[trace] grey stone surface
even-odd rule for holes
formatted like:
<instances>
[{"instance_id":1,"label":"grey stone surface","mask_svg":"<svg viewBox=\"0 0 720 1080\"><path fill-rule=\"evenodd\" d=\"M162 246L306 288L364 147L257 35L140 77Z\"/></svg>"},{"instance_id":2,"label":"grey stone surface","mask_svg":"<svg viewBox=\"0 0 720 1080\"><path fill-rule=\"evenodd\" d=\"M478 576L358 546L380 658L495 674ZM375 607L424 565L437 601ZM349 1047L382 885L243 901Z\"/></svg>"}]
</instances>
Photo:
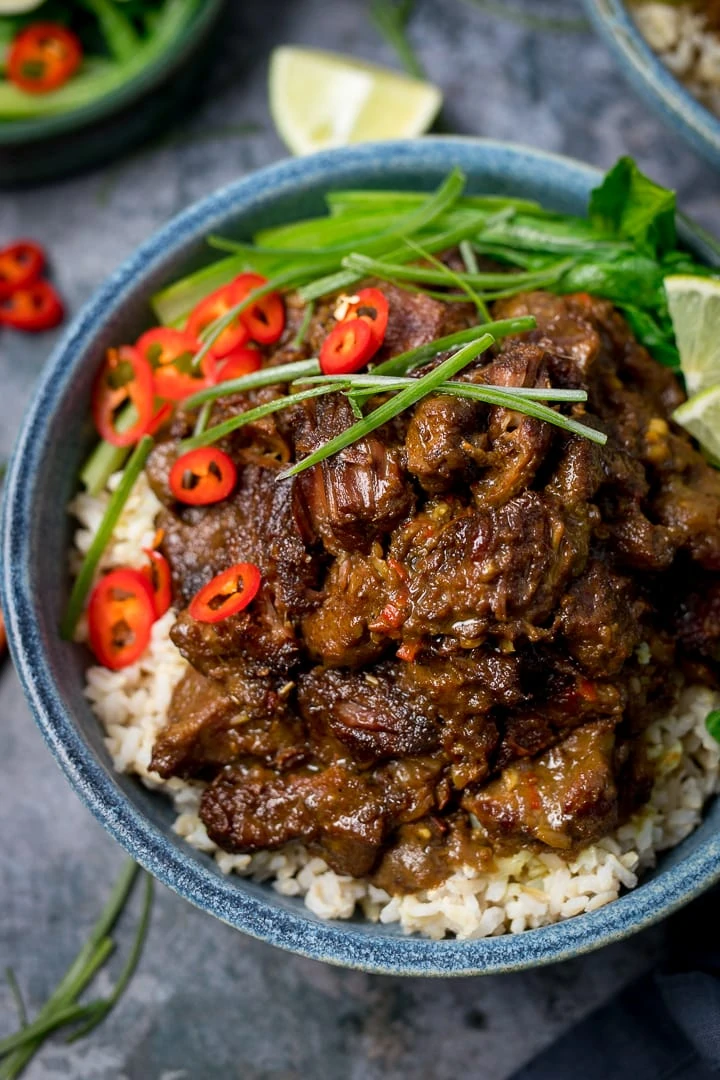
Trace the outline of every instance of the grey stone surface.
<instances>
[{"instance_id":1,"label":"grey stone surface","mask_svg":"<svg viewBox=\"0 0 720 1080\"><path fill-rule=\"evenodd\" d=\"M663 937L659 928L599 954L525 975L454 981L400 980L342 971L286 955L241 936L158 887L151 934L137 975L116 1012L89 1039L69 1047L59 1040L49 1043L26 1074L30 1080L173 1080L330 1078L448 1080L459 1075L502 1080L561 1031L651 964ZM54 258L54 274L73 313L110 270L170 216L213 189L284 154L267 114L265 82L268 49L277 42L295 42L330 47L392 64L394 58L369 25L362 0L231 0L222 43L201 103L168 137L107 168L47 187L0 196L0 239L28 233L45 243ZM412 34L429 72L446 92L445 124L450 130L528 143L607 166L622 152L630 152L658 179L678 188L683 206L710 227L720 228L720 189L716 176L629 92L602 46L588 33L537 33L464 0L420 0ZM73 795L43 745L8 664L0 674L0 749L4 825L0 856L0 967L12 964L32 1010L41 1004L84 939L124 856ZM6 457L53 337L0 336L0 457ZM577 3L516 0L504 7L577 17ZM10 993L0 984L0 1034L16 1024ZM123 926L119 938L127 945L130 928Z\"/></svg>"}]
</instances>

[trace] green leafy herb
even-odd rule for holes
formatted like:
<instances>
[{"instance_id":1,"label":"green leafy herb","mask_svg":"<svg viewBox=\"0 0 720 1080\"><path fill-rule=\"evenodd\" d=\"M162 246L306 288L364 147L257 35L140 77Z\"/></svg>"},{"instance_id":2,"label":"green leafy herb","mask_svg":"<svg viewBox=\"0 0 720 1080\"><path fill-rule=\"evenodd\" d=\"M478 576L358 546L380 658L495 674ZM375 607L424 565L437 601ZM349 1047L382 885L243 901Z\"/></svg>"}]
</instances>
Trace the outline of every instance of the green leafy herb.
<instances>
[{"instance_id":1,"label":"green leafy herb","mask_svg":"<svg viewBox=\"0 0 720 1080\"><path fill-rule=\"evenodd\" d=\"M589 210L590 221L599 230L630 241L641 247L647 247L656 255L661 255L675 248L676 242L675 213L676 209L675 193L656 184L643 174L631 158L623 156L608 173L601 184L591 195Z\"/></svg>"},{"instance_id":2,"label":"green leafy herb","mask_svg":"<svg viewBox=\"0 0 720 1080\"><path fill-rule=\"evenodd\" d=\"M705 722L706 727L709 733L716 741L720 743L720 709L716 709L708 713Z\"/></svg>"},{"instance_id":3,"label":"green leafy herb","mask_svg":"<svg viewBox=\"0 0 720 1080\"><path fill-rule=\"evenodd\" d=\"M136 446L126 467L117 489L113 492L98 530L86 554L72 589L67 610L61 625L61 636L67 640L71 640L92 584L95 572L127 500L144 466L153 444L153 439L145 435Z\"/></svg>"},{"instance_id":4,"label":"green leafy herb","mask_svg":"<svg viewBox=\"0 0 720 1080\"><path fill-rule=\"evenodd\" d=\"M617 303L637 339L643 343L657 361L675 371L680 372L680 356L674 341L673 329L669 316L657 315L629 303Z\"/></svg>"}]
</instances>

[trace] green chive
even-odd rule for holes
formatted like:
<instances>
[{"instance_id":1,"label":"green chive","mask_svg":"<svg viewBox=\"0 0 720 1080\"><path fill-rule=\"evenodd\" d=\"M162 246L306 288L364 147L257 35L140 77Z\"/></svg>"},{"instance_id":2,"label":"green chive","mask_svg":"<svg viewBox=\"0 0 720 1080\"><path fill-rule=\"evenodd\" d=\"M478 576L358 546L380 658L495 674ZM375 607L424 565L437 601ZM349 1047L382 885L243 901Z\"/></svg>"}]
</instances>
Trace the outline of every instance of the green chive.
<instances>
[{"instance_id":1,"label":"green chive","mask_svg":"<svg viewBox=\"0 0 720 1080\"><path fill-rule=\"evenodd\" d=\"M486 214L476 212L457 216L459 223L440 232L429 235L423 242L425 249L432 252L441 251L454 246L462 240L474 235L482 228L486 221ZM298 291L302 300L316 299L329 293L352 286L368 275L364 272L360 273L350 270L343 270L323 278L318 279L302 286ZM394 264L408 262L412 257L412 253L405 246L388 252L385 258Z\"/></svg>"},{"instance_id":2,"label":"green chive","mask_svg":"<svg viewBox=\"0 0 720 1080\"><path fill-rule=\"evenodd\" d=\"M608 435L572 419L538 402L526 397L513 398L493 388L476 385L456 383L448 383L441 392L467 398L471 398L514 410L543 421L587 439L599 445L606 445Z\"/></svg>"},{"instance_id":3,"label":"green chive","mask_svg":"<svg viewBox=\"0 0 720 1080\"><path fill-rule=\"evenodd\" d=\"M191 411L208 402L212 402L220 398L262 387L294 381L302 377L318 374L320 370L317 359L295 361L289 364L267 367L233 380L228 380L200 391L187 398L184 403L184 409Z\"/></svg>"},{"instance_id":4,"label":"green chive","mask_svg":"<svg viewBox=\"0 0 720 1080\"><path fill-rule=\"evenodd\" d=\"M280 474L279 479L290 477L322 461L356 441L361 439L433 391L442 383L460 371L495 342L495 338L489 333L465 346L422 378L413 381L414 385L406 387L393 398L376 409L369 415L324 444L305 458Z\"/></svg>"},{"instance_id":5,"label":"green chive","mask_svg":"<svg viewBox=\"0 0 720 1080\"><path fill-rule=\"evenodd\" d=\"M705 722L706 727L709 733L716 741L720 742L720 709L715 709L708 713Z\"/></svg>"},{"instance_id":6,"label":"green chive","mask_svg":"<svg viewBox=\"0 0 720 1080\"><path fill-rule=\"evenodd\" d=\"M82 566L73 586L67 610L61 625L61 636L66 640L71 640L92 584L93 578L99 562L109 541L126 502L143 468L153 444L153 439L149 436L144 436L136 446L126 467L119 485L111 497L99 528L83 561Z\"/></svg>"},{"instance_id":7,"label":"green chive","mask_svg":"<svg viewBox=\"0 0 720 1080\"><path fill-rule=\"evenodd\" d=\"M410 42L407 32L407 26L415 0L402 0L398 3L394 0L370 0L370 17L379 32L395 50L402 65L409 75L420 80L427 80L427 75Z\"/></svg>"},{"instance_id":8,"label":"green chive","mask_svg":"<svg viewBox=\"0 0 720 1080\"><path fill-rule=\"evenodd\" d=\"M476 254L470 241L466 239L460 242L459 248L467 273L475 274L479 272L479 266Z\"/></svg>"},{"instance_id":9,"label":"green chive","mask_svg":"<svg viewBox=\"0 0 720 1080\"><path fill-rule=\"evenodd\" d=\"M406 237L405 243L425 259L440 272L444 272L449 283L457 285L476 307L479 315L486 321L490 321L491 316L485 304L469 283L466 278L452 270L452 268L443 263L431 253L426 251L421 245ZM460 243L467 245L467 240Z\"/></svg>"},{"instance_id":10,"label":"green chive","mask_svg":"<svg viewBox=\"0 0 720 1080\"><path fill-rule=\"evenodd\" d=\"M119 447L102 439L88 458L80 472L80 479L89 494L96 497L105 487L110 476L122 468L131 452L131 447ZM138 414L133 403L129 402L119 414L115 424L116 430L120 433L127 431L137 420Z\"/></svg>"},{"instance_id":11,"label":"green chive","mask_svg":"<svg viewBox=\"0 0 720 1080\"><path fill-rule=\"evenodd\" d=\"M322 396L341 388L334 384L314 388L294 394L284 396L243 413L237 415L207 430L201 434L182 441L179 448L184 452L207 446L216 442L242 427L295 404L311 398Z\"/></svg>"},{"instance_id":12,"label":"green chive","mask_svg":"<svg viewBox=\"0 0 720 1080\"><path fill-rule=\"evenodd\" d=\"M490 332L496 340L509 336L530 331L536 328L536 320L532 315L515 318L481 324L445 336L400 354L385 361L373 368L372 373L376 375L403 375L433 359L439 354L456 346L464 345Z\"/></svg>"},{"instance_id":13,"label":"green chive","mask_svg":"<svg viewBox=\"0 0 720 1080\"><path fill-rule=\"evenodd\" d=\"M514 293L521 291L526 287L534 285L539 281L553 281L560 277L573 264L573 260L564 260L545 271L536 271L524 273L495 273L455 274L447 268L441 270L393 263L358 254L352 254L343 258L343 267L356 272L363 277L377 277L395 282L407 281L438 285L447 285L449 280L483 289L502 289L511 283ZM453 279L449 278L449 274L454 274Z\"/></svg>"},{"instance_id":14,"label":"green chive","mask_svg":"<svg viewBox=\"0 0 720 1080\"><path fill-rule=\"evenodd\" d=\"M509 387L480 383L453 383L447 382L442 384L438 392L460 388L468 391L468 396L474 396L475 390L496 392L509 398L526 398L532 400L543 400L580 403L587 401L587 391L556 388ZM322 375L294 380L296 383L320 385L335 383L350 383L352 387L373 388L379 393L402 389L417 383L418 379L380 376L373 374L331 375Z\"/></svg>"},{"instance_id":15,"label":"green chive","mask_svg":"<svg viewBox=\"0 0 720 1080\"><path fill-rule=\"evenodd\" d=\"M306 304L304 311L302 320L292 344L292 348L300 348L304 342L314 313L315 307L315 303L311 301Z\"/></svg>"},{"instance_id":16,"label":"green chive","mask_svg":"<svg viewBox=\"0 0 720 1080\"><path fill-rule=\"evenodd\" d=\"M73 1033L67 1041L72 1042L86 1035L105 1019L117 1003L130 981L138 965L149 926L153 897L153 879L149 874L145 874L145 891L141 913L132 947L115 985L108 998L97 1002L91 1003L89 1007L94 1010L89 1020L77 1031Z\"/></svg>"},{"instance_id":17,"label":"green chive","mask_svg":"<svg viewBox=\"0 0 720 1080\"><path fill-rule=\"evenodd\" d=\"M199 411L193 431L194 436L197 436L201 434L206 430L209 420L212 408L212 403L208 401L202 405Z\"/></svg>"}]
</instances>

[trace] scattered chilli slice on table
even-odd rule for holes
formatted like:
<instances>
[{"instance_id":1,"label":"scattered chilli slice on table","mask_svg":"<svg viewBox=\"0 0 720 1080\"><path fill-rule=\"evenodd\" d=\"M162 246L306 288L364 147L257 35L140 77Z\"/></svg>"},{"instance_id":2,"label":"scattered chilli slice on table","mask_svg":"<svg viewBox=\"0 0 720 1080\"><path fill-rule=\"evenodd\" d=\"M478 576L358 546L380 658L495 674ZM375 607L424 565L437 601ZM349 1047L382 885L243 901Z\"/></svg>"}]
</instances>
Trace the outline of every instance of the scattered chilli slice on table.
<instances>
[{"instance_id":1,"label":"scattered chilli slice on table","mask_svg":"<svg viewBox=\"0 0 720 1080\"><path fill-rule=\"evenodd\" d=\"M45 264L45 255L42 249L34 241L18 240L4 248L0 252L0 298L4 298L10 295L16 290L25 288L39 278Z\"/></svg>"},{"instance_id":2,"label":"scattered chilli slice on table","mask_svg":"<svg viewBox=\"0 0 720 1080\"><path fill-rule=\"evenodd\" d=\"M41 277L47 261L44 250L32 240L17 240L0 250L0 325L17 330L34 333L54 328L62 321L64 314L62 302L53 286Z\"/></svg>"}]
</instances>

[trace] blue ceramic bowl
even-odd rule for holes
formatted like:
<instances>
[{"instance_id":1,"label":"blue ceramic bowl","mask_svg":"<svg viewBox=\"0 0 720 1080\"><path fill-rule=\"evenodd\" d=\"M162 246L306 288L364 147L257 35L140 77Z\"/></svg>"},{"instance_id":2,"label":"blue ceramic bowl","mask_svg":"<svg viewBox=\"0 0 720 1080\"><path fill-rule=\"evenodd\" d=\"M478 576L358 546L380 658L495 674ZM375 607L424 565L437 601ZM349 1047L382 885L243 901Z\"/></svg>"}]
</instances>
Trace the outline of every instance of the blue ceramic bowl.
<instances>
[{"instance_id":1,"label":"blue ceramic bowl","mask_svg":"<svg viewBox=\"0 0 720 1080\"><path fill-rule=\"evenodd\" d=\"M99 728L83 696L85 650L60 640L57 627L69 593L65 559L71 531L64 507L75 491L77 473L91 437L88 409L92 378L107 346L136 336L149 320L147 298L153 291L209 258L202 238L213 231L245 236L262 227L322 212L324 193L335 188L383 186L425 191L437 187L453 164L467 172L470 190L535 198L554 209L582 214L599 173L572 161L520 148L481 140L440 138L360 146L275 165L223 189L180 215L139 249L105 284L71 326L47 366L20 435L8 475L1 537L2 597L14 660L32 709L51 750L80 797L115 838L154 875L202 909L255 937L310 957L376 972L423 975L465 975L521 969L570 957L624 937L662 918L720 878L720 803L710 809L699 831L665 858L655 874L633 892L597 912L524 934L469 942L425 940L363 921L325 922L316 919L298 900L279 896L270 887L222 875L212 860L185 845L171 830L172 812L164 798L113 772Z\"/></svg>"},{"instance_id":2,"label":"blue ceramic bowl","mask_svg":"<svg viewBox=\"0 0 720 1080\"><path fill-rule=\"evenodd\" d=\"M625 75L635 88L695 150L715 165L720 166L720 120L697 100L673 75L649 46L639 31L623 0L584 0L588 15L614 54Z\"/></svg>"}]
</instances>

